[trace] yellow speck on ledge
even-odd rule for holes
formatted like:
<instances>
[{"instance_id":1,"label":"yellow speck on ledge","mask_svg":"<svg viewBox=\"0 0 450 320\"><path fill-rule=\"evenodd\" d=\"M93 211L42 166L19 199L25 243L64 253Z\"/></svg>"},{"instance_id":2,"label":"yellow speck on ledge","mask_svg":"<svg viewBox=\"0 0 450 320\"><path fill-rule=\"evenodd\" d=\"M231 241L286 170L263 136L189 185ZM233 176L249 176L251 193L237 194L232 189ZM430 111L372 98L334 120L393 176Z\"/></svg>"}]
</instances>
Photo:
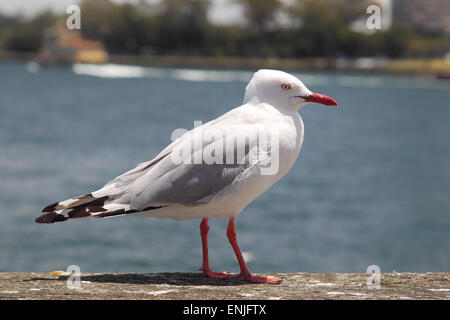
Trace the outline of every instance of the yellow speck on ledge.
<instances>
[{"instance_id":1,"label":"yellow speck on ledge","mask_svg":"<svg viewBox=\"0 0 450 320\"><path fill-rule=\"evenodd\" d=\"M57 276L68 276L72 274L69 272L58 270L54 270L56 271L52 271L51 274Z\"/></svg>"}]
</instances>

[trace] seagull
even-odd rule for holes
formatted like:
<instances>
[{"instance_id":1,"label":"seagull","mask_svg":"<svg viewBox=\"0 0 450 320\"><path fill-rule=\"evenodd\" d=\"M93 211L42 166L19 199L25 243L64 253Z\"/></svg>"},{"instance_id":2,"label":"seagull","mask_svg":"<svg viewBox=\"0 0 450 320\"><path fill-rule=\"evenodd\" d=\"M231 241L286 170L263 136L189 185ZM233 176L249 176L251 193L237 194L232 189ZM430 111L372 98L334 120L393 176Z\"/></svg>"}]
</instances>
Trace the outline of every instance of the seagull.
<instances>
[{"instance_id":1,"label":"seagull","mask_svg":"<svg viewBox=\"0 0 450 320\"><path fill-rule=\"evenodd\" d=\"M42 210L43 214L36 218L36 223L51 223L90 217L101 218L137 214L149 217L183 219L201 219L200 228L203 262L200 269L204 276L218 279L239 277L248 282L277 284L282 282L281 278L256 276L250 273L237 242L235 227L235 219L246 206L283 177L289 170L297 159L303 142L304 126L298 110L310 102L337 107L337 102L331 98L321 94L311 92L297 77L283 71L262 69L256 72L246 87L243 105L229 111L216 119L196 127L177 138L154 158L121 175L109 182L100 189L91 193L48 205ZM228 218L227 237L234 251L240 267L240 273L214 272L210 269L208 254L208 218Z\"/></svg>"}]
</instances>

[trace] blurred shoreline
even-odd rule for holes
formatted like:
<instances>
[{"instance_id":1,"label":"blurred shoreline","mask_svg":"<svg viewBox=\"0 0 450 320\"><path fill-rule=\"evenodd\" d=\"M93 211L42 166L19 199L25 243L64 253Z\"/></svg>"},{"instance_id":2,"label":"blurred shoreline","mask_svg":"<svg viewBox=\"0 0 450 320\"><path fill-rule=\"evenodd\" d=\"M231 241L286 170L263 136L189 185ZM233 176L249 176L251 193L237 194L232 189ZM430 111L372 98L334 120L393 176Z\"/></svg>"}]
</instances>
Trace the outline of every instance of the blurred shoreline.
<instances>
[{"instance_id":1,"label":"blurred shoreline","mask_svg":"<svg viewBox=\"0 0 450 320\"><path fill-rule=\"evenodd\" d=\"M335 71L353 73L379 73L396 74L425 77L431 77L441 79L450 79L450 59L436 58L408 58L390 59L374 57L364 57L352 59L344 58L325 58L321 57L309 58L272 58L224 57L192 56L162 55L139 55L111 54L107 63L130 65L160 67L167 67L213 69L234 69L253 70L261 68L266 68L290 70L325 71ZM19 61L23 62L32 61L36 61L37 57L35 53L31 53L4 51L0 51L0 61ZM47 65L59 65L51 63Z\"/></svg>"}]
</instances>

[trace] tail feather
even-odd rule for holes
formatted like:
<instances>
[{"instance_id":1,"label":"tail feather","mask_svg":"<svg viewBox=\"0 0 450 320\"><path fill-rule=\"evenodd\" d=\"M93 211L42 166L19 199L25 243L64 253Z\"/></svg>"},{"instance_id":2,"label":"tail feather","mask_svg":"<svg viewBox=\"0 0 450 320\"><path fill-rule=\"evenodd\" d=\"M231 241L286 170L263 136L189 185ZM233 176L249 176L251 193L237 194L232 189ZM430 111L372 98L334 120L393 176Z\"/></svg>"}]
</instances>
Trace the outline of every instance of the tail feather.
<instances>
[{"instance_id":1,"label":"tail feather","mask_svg":"<svg viewBox=\"0 0 450 320\"><path fill-rule=\"evenodd\" d=\"M103 205L106 200L108 200L107 196L99 198L96 198L91 195L93 194L89 194L82 196L73 198L60 202L56 202L49 205L43 209L42 208L42 212L51 212L59 210L69 209L77 207L88 204L91 205Z\"/></svg>"},{"instance_id":2,"label":"tail feather","mask_svg":"<svg viewBox=\"0 0 450 320\"><path fill-rule=\"evenodd\" d=\"M60 202L53 203L42 209L43 214L34 220L37 223L42 223L46 224L65 221L69 219L75 219L91 217L99 218L103 218L123 215L141 212L137 210L130 210L128 204L114 204L108 196L96 198L91 194L73 198ZM141 211L147 211L161 208L161 206L151 206ZM106 202L110 200L109 204Z\"/></svg>"},{"instance_id":3,"label":"tail feather","mask_svg":"<svg viewBox=\"0 0 450 320\"><path fill-rule=\"evenodd\" d=\"M69 219L89 217L94 213L108 211L104 207L105 203L108 199L108 196L97 198L93 197L91 193L83 196L72 198L64 201L52 203L41 210L44 214L35 219L36 223L48 223L61 222Z\"/></svg>"}]
</instances>

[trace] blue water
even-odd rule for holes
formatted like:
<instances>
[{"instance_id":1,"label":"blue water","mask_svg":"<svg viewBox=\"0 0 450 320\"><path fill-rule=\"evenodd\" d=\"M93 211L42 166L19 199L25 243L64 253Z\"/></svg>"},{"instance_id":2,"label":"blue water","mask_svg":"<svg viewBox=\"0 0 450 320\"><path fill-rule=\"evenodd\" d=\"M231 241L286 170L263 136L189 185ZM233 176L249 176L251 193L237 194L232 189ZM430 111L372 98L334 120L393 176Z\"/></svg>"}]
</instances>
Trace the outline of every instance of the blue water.
<instances>
[{"instance_id":1,"label":"blue water","mask_svg":"<svg viewBox=\"0 0 450 320\"><path fill-rule=\"evenodd\" d=\"M252 74L244 71L229 72L148 68L132 72L111 66L106 70L85 70L66 68L49 68L33 74L22 63L0 63L0 271L50 271L76 264L85 272L196 272L201 263L199 220L178 221L130 216L107 219L89 219L41 226L33 222L42 207L52 202L95 190L117 175L154 156L169 143L172 131L177 128L192 128L195 120L208 121L241 104L245 83ZM311 90L329 95L340 103L340 109L311 104L300 111L305 125L305 140L299 159L286 177L246 208L237 220L238 239L242 250L251 253L250 270L254 272L365 272L369 265L379 265L382 271L450 271L450 82L389 76L330 74L321 75L308 73L300 76ZM238 267L225 235L226 220L212 220L210 236L210 255L213 269L235 271Z\"/></svg>"}]
</instances>

